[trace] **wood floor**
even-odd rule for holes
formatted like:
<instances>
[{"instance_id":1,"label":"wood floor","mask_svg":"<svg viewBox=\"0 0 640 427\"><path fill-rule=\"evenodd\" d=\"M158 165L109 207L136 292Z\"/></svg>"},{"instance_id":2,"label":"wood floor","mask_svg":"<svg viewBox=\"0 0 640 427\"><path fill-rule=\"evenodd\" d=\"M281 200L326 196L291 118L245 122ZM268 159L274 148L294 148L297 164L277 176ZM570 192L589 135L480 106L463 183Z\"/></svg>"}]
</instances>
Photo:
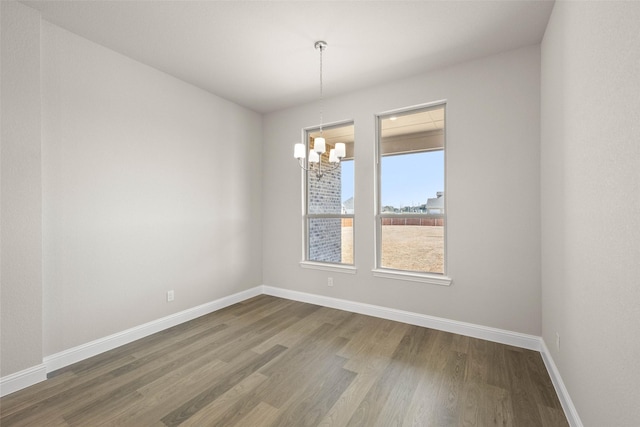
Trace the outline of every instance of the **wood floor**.
<instances>
[{"instance_id":1,"label":"wood floor","mask_svg":"<svg viewBox=\"0 0 640 427\"><path fill-rule=\"evenodd\" d=\"M462 336L318 306L262 295L140 340L52 373L47 381L4 397L0 401L0 426L249 426L519 426L568 426L539 353Z\"/></svg>"}]
</instances>

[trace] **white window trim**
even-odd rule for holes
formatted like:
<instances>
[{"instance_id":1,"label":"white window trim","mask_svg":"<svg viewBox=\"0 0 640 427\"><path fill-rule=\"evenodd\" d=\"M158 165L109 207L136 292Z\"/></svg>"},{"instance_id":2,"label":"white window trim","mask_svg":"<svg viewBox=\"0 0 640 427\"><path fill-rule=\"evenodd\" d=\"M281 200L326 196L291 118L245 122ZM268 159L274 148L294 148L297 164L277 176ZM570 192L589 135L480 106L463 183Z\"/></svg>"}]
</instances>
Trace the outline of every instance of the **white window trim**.
<instances>
[{"instance_id":1,"label":"white window trim","mask_svg":"<svg viewBox=\"0 0 640 427\"><path fill-rule=\"evenodd\" d=\"M445 119L446 121L447 99L384 112L375 115L376 126L375 135L376 140L374 152L375 157L374 168L376 189L374 193L375 219L375 266L372 270L372 274L377 277L426 283L443 286L450 286L453 281L451 277L447 276L448 246L447 222L448 202L448 198L445 199L445 226L444 249L444 274L421 272L405 270L398 270L385 268L380 266L381 261L380 257L381 251L381 226L382 218L380 198L381 181L380 172L380 119L384 117L415 110L425 109L442 105L445 109ZM445 124L444 134L445 136L445 145L444 149L445 155L445 194L447 194L446 163L446 143L447 125Z\"/></svg>"},{"instance_id":2,"label":"white window trim","mask_svg":"<svg viewBox=\"0 0 640 427\"><path fill-rule=\"evenodd\" d=\"M452 278L444 275L414 272L401 270L395 270L389 269L377 268L372 270L373 275L377 277L425 283L443 286L450 286L452 282Z\"/></svg>"},{"instance_id":3,"label":"white window trim","mask_svg":"<svg viewBox=\"0 0 640 427\"><path fill-rule=\"evenodd\" d=\"M356 274L357 269L354 265L348 264L330 263L326 263L310 261L301 261L300 264L301 267L307 269L321 270L342 273L352 274Z\"/></svg>"},{"instance_id":4,"label":"white window trim","mask_svg":"<svg viewBox=\"0 0 640 427\"><path fill-rule=\"evenodd\" d=\"M330 271L339 272L346 272L351 274L355 274L357 270L355 266L355 251L356 247L355 240L355 227L356 225L355 214L308 214L308 171L301 168L301 174L302 184L301 188L302 236L302 260L299 262L302 268ZM308 222L310 218L323 218L321 217L332 218L351 218L353 222L353 264L335 263L313 261L308 259L309 253L309 245ZM305 145L305 149L308 153L309 147L309 133L319 129L320 125L306 127L302 129L302 141ZM324 129L348 125L355 125L355 119L344 120L326 123L322 126Z\"/></svg>"}]
</instances>

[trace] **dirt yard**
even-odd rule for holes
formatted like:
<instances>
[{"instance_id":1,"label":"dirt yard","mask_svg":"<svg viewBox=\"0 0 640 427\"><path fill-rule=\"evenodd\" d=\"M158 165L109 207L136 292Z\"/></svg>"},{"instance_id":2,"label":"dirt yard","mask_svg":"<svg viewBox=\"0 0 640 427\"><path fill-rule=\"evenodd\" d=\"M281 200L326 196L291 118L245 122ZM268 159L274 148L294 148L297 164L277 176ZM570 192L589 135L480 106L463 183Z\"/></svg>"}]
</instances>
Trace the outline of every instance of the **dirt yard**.
<instances>
[{"instance_id":1,"label":"dirt yard","mask_svg":"<svg viewBox=\"0 0 640 427\"><path fill-rule=\"evenodd\" d=\"M444 257L443 226L400 226L388 225L383 227L382 267L404 270L424 271L438 273L443 273L443 261ZM342 258L344 263L352 263L352 246L352 227L342 227Z\"/></svg>"}]
</instances>

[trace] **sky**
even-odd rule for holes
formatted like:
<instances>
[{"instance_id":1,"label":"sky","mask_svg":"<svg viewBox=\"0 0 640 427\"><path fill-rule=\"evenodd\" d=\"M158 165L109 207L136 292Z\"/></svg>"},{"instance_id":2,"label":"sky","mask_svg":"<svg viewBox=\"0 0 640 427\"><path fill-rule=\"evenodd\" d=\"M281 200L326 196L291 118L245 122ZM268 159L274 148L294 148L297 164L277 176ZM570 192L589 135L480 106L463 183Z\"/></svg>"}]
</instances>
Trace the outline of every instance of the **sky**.
<instances>
[{"instance_id":1,"label":"sky","mask_svg":"<svg viewBox=\"0 0 640 427\"><path fill-rule=\"evenodd\" d=\"M390 205L399 208L405 206L412 206L424 204L428 198L435 198L438 191L444 191L444 150L401 155L387 156L382 157L381 174L382 189L381 187L382 206ZM354 195L354 180L346 177L353 177L354 161L343 161L342 166L342 201L346 200Z\"/></svg>"}]
</instances>

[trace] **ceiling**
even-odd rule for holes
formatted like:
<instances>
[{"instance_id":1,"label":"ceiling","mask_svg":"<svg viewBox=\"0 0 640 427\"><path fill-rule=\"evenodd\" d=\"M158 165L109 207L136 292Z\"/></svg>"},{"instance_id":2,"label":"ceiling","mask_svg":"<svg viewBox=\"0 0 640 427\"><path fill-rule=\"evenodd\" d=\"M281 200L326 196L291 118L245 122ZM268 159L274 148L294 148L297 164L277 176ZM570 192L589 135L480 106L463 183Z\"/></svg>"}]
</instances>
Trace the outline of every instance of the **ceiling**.
<instances>
[{"instance_id":1,"label":"ceiling","mask_svg":"<svg viewBox=\"0 0 640 427\"><path fill-rule=\"evenodd\" d=\"M411 111L401 114L395 114L382 118L380 125L381 127L381 137L386 138L416 134L422 134L435 131L442 131L444 128L444 106L421 111Z\"/></svg>"},{"instance_id":2,"label":"ceiling","mask_svg":"<svg viewBox=\"0 0 640 427\"><path fill-rule=\"evenodd\" d=\"M318 1L101 1L97 0L43 1L26 1L22 3L39 10L44 19L88 39L257 112L266 113L317 100L319 95L319 55L313 44L318 40L324 40L329 44L323 55L324 95L329 97L392 81L464 61L541 42L553 5L550 0L520 1Z\"/></svg>"}]
</instances>

